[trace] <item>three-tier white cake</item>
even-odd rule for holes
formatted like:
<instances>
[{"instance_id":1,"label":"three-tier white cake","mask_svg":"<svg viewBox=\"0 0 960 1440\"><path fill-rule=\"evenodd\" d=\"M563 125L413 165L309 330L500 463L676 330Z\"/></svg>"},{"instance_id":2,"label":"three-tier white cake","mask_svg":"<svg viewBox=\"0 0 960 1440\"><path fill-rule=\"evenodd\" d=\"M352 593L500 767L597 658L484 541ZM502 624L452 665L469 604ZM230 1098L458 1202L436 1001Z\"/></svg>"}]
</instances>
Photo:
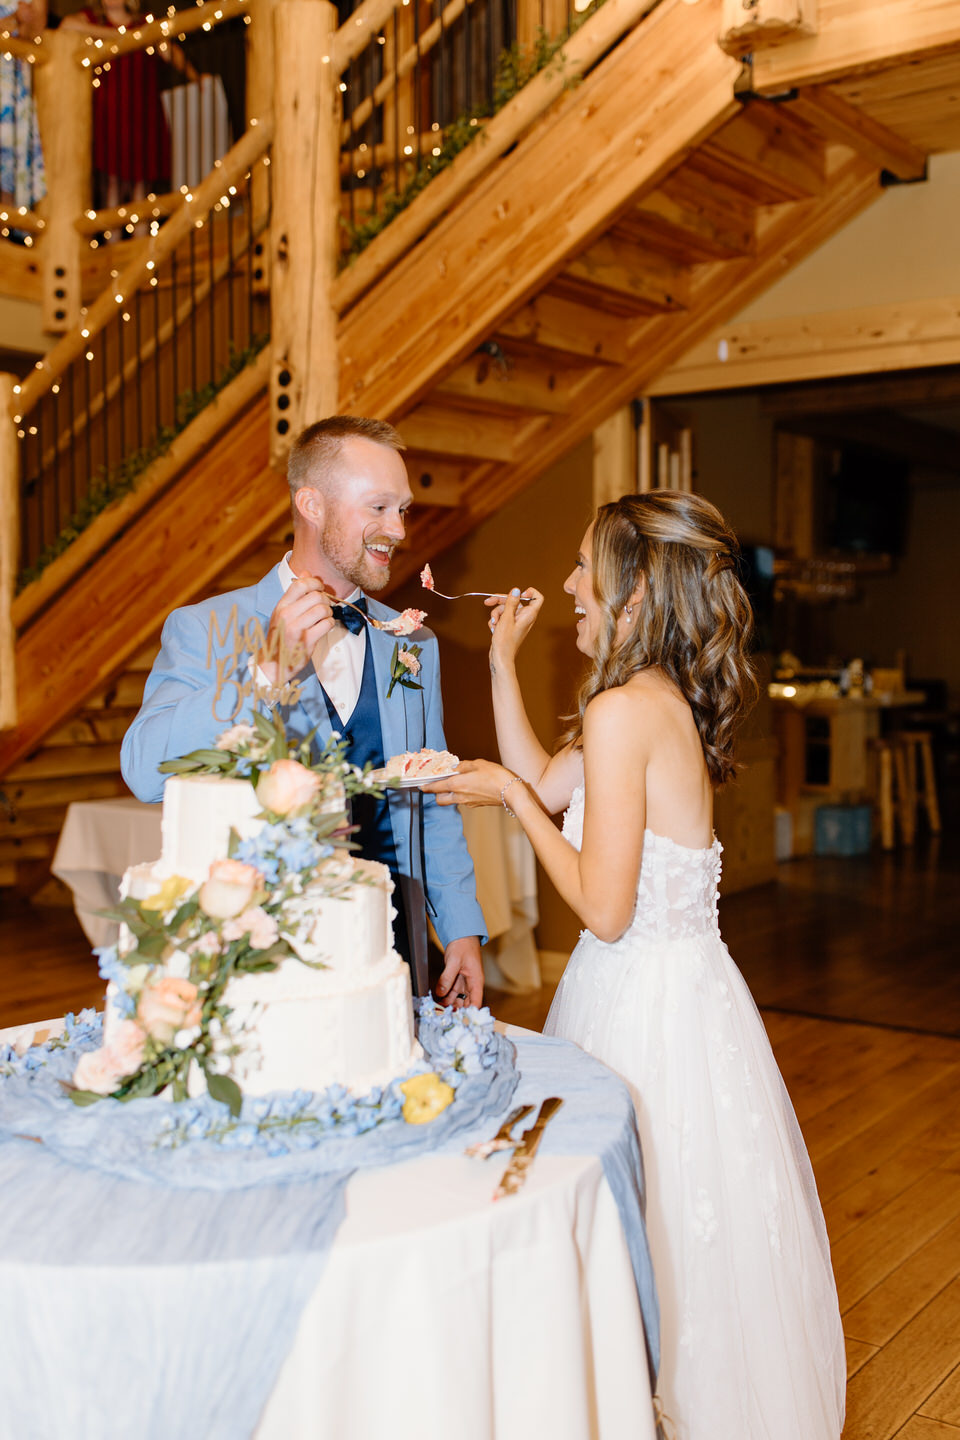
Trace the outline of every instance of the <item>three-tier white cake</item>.
<instances>
[{"instance_id":1,"label":"three-tier white cake","mask_svg":"<svg viewBox=\"0 0 960 1440\"><path fill-rule=\"evenodd\" d=\"M323 1090L338 1082L358 1095L404 1074L422 1052L414 1038L410 970L393 948L392 878L386 866L341 853L325 862L325 875L307 883L286 907L289 927L284 933L299 959L285 958L275 970L237 976L229 984L224 998L232 1010L231 1029L245 1036L237 1072L244 1093L258 1095L280 1090ZM173 776L166 782L163 805L161 860L132 867L123 878L122 894L143 900L174 875L199 885L206 880L212 863L227 856L231 830L244 840L254 837L266 822L258 817L262 807L249 781L208 776ZM108 988L105 1044L121 1020ZM178 956L169 959L170 974L177 974ZM329 894L331 877L338 880L336 897Z\"/></svg>"}]
</instances>

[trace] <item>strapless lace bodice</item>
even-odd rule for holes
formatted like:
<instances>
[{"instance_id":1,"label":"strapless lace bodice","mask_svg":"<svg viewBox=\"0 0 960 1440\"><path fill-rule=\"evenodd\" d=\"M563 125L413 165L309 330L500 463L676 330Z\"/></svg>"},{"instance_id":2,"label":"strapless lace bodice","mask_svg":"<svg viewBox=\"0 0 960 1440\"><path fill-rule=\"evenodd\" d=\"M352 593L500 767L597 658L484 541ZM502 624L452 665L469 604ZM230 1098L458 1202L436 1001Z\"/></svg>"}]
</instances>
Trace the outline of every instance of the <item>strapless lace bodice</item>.
<instances>
[{"instance_id":1,"label":"strapless lace bodice","mask_svg":"<svg viewBox=\"0 0 960 1440\"><path fill-rule=\"evenodd\" d=\"M722 847L717 839L707 849L690 849L648 829L644 831L643 851L635 912L629 927L615 944L619 945L637 938L671 941L718 933L717 909ZM582 784L575 788L564 816L562 833L578 850L582 842L584 810L584 788Z\"/></svg>"}]
</instances>

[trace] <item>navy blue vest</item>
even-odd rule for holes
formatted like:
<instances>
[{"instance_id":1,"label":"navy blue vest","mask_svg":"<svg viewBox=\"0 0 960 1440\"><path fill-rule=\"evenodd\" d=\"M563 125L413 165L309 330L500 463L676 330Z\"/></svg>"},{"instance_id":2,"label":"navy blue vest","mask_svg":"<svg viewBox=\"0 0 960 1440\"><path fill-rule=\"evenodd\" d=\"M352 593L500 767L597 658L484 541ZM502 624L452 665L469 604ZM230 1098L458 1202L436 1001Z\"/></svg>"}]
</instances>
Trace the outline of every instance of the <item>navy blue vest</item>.
<instances>
[{"instance_id":1,"label":"navy blue vest","mask_svg":"<svg viewBox=\"0 0 960 1440\"><path fill-rule=\"evenodd\" d=\"M383 863L390 869L395 887L393 902L397 913L394 922L395 945L398 952L408 963L414 976L398 863L387 797L359 796L353 799L351 820L358 828L353 837L363 857ZM360 692L354 709L346 724L341 718L326 691L321 687L331 726L347 742L346 759L361 768L369 763L376 768L385 764L376 679L371 646L367 639Z\"/></svg>"}]
</instances>

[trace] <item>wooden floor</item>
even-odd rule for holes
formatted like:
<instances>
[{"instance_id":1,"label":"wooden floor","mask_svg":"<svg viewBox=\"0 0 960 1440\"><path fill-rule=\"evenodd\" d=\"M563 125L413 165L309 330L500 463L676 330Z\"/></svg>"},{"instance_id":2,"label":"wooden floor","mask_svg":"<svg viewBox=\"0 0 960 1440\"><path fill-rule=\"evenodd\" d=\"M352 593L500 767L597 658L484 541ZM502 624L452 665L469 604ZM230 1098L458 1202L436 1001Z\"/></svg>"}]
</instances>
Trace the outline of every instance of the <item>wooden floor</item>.
<instances>
[{"instance_id":1,"label":"wooden floor","mask_svg":"<svg viewBox=\"0 0 960 1440\"><path fill-rule=\"evenodd\" d=\"M959 847L946 836L938 844L922 843L911 853L851 860L802 860L783 867L777 885L731 897L720 904L723 933L757 997L811 1154L830 1235L849 1355L847 1440L960 1440L960 1018L960 956L957 944ZM42 910L8 900L0 903L0 1027L100 1002L103 985L71 911ZM489 996L494 1011L503 1018L539 1030L552 996L545 990L532 997Z\"/></svg>"}]
</instances>

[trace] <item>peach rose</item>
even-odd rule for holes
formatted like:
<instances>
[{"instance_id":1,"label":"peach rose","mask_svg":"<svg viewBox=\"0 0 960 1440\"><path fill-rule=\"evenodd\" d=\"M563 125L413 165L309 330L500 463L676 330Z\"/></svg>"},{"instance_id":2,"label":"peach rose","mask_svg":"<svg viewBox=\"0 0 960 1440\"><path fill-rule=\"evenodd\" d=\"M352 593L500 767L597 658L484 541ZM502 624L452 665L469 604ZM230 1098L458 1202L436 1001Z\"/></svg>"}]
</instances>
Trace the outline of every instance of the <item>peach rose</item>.
<instances>
[{"instance_id":1,"label":"peach rose","mask_svg":"<svg viewBox=\"0 0 960 1440\"><path fill-rule=\"evenodd\" d=\"M221 859L213 862L210 868L209 877L200 888L199 901L201 909L211 918L225 920L238 915L249 906L254 894L263 885L263 876L254 866L230 859Z\"/></svg>"},{"instance_id":2,"label":"peach rose","mask_svg":"<svg viewBox=\"0 0 960 1440\"><path fill-rule=\"evenodd\" d=\"M264 808L277 815L286 816L310 804L323 783L322 777L294 760L283 759L274 762L260 778L257 787L257 797Z\"/></svg>"},{"instance_id":3,"label":"peach rose","mask_svg":"<svg viewBox=\"0 0 960 1440\"><path fill-rule=\"evenodd\" d=\"M116 1059L107 1048L102 1048L87 1052L80 1057L73 1076L73 1083L76 1088L100 1095L109 1095L118 1087L122 1078L116 1067Z\"/></svg>"},{"instance_id":4,"label":"peach rose","mask_svg":"<svg viewBox=\"0 0 960 1440\"><path fill-rule=\"evenodd\" d=\"M245 934L249 934L251 947L255 949L268 949L278 938L278 925L276 919L259 906L244 912L239 916L226 922L222 928L223 939L228 942L239 939Z\"/></svg>"},{"instance_id":5,"label":"peach rose","mask_svg":"<svg viewBox=\"0 0 960 1440\"><path fill-rule=\"evenodd\" d=\"M143 1061L146 1036L141 1026L131 1019L125 1019L114 1028L107 1049L114 1061L120 1075L127 1076L139 1069Z\"/></svg>"},{"instance_id":6,"label":"peach rose","mask_svg":"<svg viewBox=\"0 0 960 1440\"><path fill-rule=\"evenodd\" d=\"M151 1038L163 1047L169 1045L178 1030L199 1025L202 1015L202 1008L198 1000L198 989L191 981L168 975L146 986L141 994L137 1010L138 1019Z\"/></svg>"}]
</instances>

